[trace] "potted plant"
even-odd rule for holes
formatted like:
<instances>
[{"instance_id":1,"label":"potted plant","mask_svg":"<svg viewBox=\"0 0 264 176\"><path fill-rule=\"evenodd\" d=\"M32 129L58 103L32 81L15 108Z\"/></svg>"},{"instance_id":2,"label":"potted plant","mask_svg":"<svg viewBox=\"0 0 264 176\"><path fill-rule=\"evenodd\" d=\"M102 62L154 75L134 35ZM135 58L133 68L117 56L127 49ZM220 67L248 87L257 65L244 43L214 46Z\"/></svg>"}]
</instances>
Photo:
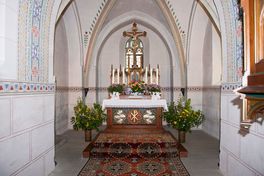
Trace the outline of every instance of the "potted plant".
<instances>
[{"instance_id":1,"label":"potted plant","mask_svg":"<svg viewBox=\"0 0 264 176\"><path fill-rule=\"evenodd\" d=\"M119 96L119 94L122 94L124 90L124 85L120 84L114 84L110 85L107 89L110 94L113 94L111 95L112 97L113 99L113 96Z\"/></svg>"},{"instance_id":2,"label":"potted plant","mask_svg":"<svg viewBox=\"0 0 264 176\"><path fill-rule=\"evenodd\" d=\"M150 94L156 92L161 92L161 89L159 85L155 84L148 84L147 86L147 90Z\"/></svg>"},{"instance_id":3,"label":"potted plant","mask_svg":"<svg viewBox=\"0 0 264 176\"><path fill-rule=\"evenodd\" d=\"M93 104L93 107L89 107L80 99L78 99L77 104L74 108L74 115L71 120L72 123L75 130L80 130L78 129L84 130L85 134L85 139L86 141L90 141L91 139L91 130L94 129L99 130L98 128L102 123L104 119L105 121L106 115L102 109L101 105L96 103Z\"/></svg>"},{"instance_id":4,"label":"potted plant","mask_svg":"<svg viewBox=\"0 0 264 176\"><path fill-rule=\"evenodd\" d=\"M191 132L191 128L197 126L199 126L204 120L204 116L201 110L194 110L191 105L191 99L189 99L185 100L184 98L180 98L176 106L174 102L171 102L168 108L168 111L164 113L164 117L169 124L174 128L178 130L178 139L180 143L186 142L185 141L185 133L187 132Z\"/></svg>"},{"instance_id":5,"label":"potted plant","mask_svg":"<svg viewBox=\"0 0 264 176\"><path fill-rule=\"evenodd\" d=\"M150 94L152 99L154 100L159 99L160 99L161 95L161 89L159 85L155 84L148 84L146 87L148 94Z\"/></svg>"}]
</instances>

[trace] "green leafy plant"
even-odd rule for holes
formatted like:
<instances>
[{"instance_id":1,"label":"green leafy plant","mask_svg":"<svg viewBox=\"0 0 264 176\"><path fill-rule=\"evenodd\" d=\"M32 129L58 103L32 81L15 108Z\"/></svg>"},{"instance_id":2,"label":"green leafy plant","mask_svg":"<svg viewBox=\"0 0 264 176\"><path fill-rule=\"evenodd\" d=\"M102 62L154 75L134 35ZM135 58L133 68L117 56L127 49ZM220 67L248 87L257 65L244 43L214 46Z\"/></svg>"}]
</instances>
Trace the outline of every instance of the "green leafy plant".
<instances>
[{"instance_id":1,"label":"green leafy plant","mask_svg":"<svg viewBox=\"0 0 264 176\"><path fill-rule=\"evenodd\" d=\"M77 104L74 108L74 115L71 120L74 129L77 130L81 129L82 130L90 130L94 129L98 130L98 128L106 118L106 115L102 109L101 105L96 103L93 104L93 107L89 107L80 99L78 99Z\"/></svg>"},{"instance_id":2,"label":"green leafy plant","mask_svg":"<svg viewBox=\"0 0 264 176\"><path fill-rule=\"evenodd\" d=\"M164 117L169 124L174 128L178 129L179 131L190 132L192 127L199 126L204 120L204 116L202 112L203 111L197 110L198 111L192 109L191 103L191 99L187 99L186 102L184 98L180 98L176 106L174 102L171 102L168 108L168 111L164 113Z\"/></svg>"},{"instance_id":3,"label":"green leafy plant","mask_svg":"<svg viewBox=\"0 0 264 176\"><path fill-rule=\"evenodd\" d=\"M113 84L108 87L108 92L113 93L113 92L117 92L122 93L124 89L124 86L121 84Z\"/></svg>"}]
</instances>

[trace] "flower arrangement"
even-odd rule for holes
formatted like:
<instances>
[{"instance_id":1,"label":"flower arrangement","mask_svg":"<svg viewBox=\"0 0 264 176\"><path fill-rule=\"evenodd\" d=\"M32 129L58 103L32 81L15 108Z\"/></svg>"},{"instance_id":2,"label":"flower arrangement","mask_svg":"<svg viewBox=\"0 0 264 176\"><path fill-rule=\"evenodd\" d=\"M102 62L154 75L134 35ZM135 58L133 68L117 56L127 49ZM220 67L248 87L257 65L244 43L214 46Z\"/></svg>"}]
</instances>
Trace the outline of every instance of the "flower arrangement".
<instances>
[{"instance_id":1,"label":"flower arrangement","mask_svg":"<svg viewBox=\"0 0 264 176\"><path fill-rule=\"evenodd\" d=\"M144 81L131 81L129 84L130 87L133 93L134 92L143 93L145 89L145 85Z\"/></svg>"},{"instance_id":2,"label":"flower arrangement","mask_svg":"<svg viewBox=\"0 0 264 176\"><path fill-rule=\"evenodd\" d=\"M155 84L148 84L147 86L147 90L149 93L156 92L161 92L161 89L159 85Z\"/></svg>"},{"instance_id":3,"label":"flower arrangement","mask_svg":"<svg viewBox=\"0 0 264 176\"><path fill-rule=\"evenodd\" d=\"M78 99L77 104L74 108L74 115L71 120L73 127L75 130L79 130L80 129L85 131L88 130L97 129L98 131L98 128L106 118L106 114L104 113L100 104L94 103L92 108L91 106L91 108L84 104L84 102L80 99Z\"/></svg>"},{"instance_id":4,"label":"flower arrangement","mask_svg":"<svg viewBox=\"0 0 264 176\"><path fill-rule=\"evenodd\" d=\"M165 112L164 115L165 118L168 123L174 128L178 129L179 131L190 132L192 127L198 126L204 121L204 117L203 113L199 110L193 110L192 106L191 105L191 100L189 99L185 100L184 98L179 99L177 106L174 102L171 102L171 103L168 108L168 112Z\"/></svg>"},{"instance_id":5,"label":"flower arrangement","mask_svg":"<svg viewBox=\"0 0 264 176\"><path fill-rule=\"evenodd\" d=\"M113 92L117 92L122 93L124 89L124 86L121 84L114 84L110 85L107 89L108 89L108 92L113 93Z\"/></svg>"}]
</instances>

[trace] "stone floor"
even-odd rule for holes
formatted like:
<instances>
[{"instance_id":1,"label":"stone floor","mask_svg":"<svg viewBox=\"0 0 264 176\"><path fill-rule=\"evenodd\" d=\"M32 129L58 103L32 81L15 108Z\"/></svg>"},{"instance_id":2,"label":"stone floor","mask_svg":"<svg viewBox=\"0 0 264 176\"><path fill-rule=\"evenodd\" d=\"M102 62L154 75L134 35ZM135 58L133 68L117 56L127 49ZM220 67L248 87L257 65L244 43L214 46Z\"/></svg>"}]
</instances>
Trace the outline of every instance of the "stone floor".
<instances>
[{"instance_id":1,"label":"stone floor","mask_svg":"<svg viewBox=\"0 0 264 176\"><path fill-rule=\"evenodd\" d=\"M181 159L189 172L191 176L222 176L218 168L219 154L219 141L200 130L195 130L191 132L193 133L188 133L186 137L186 142L184 145L189 152L189 157ZM78 132L70 130L60 136L56 136L56 148L55 159L57 164L55 170L48 176L76 176L84 165L88 159L82 158L82 150L89 144L84 142L84 136L83 132ZM166 129L169 130L175 135L177 135L176 130L168 128ZM95 136L97 132L93 132L93 136Z\"/></svg>"}]
</instances>

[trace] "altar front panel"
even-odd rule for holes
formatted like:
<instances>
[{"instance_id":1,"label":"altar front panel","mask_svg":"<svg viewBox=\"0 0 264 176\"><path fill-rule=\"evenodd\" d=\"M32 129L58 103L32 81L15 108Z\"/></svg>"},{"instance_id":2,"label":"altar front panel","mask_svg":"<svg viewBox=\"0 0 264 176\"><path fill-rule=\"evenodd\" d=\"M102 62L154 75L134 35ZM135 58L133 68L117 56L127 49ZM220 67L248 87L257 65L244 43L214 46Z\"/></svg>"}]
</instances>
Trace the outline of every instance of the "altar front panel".
<instances>
[{"instance_id":1,"label":"altar front panel","mask_svg":"<svg viewBox=\"0 0 264 176\"><path fill-rule=\"evenodd\" d=\"M107 108L107 126L108 130L121 129L126 129L135 130L139 129L143 130L152 130L156 129L157 130L161 130L162 128L162 122L161 118L162 112L162 108L158 107L160 108Z\"/></svg>"}]
</instances>

